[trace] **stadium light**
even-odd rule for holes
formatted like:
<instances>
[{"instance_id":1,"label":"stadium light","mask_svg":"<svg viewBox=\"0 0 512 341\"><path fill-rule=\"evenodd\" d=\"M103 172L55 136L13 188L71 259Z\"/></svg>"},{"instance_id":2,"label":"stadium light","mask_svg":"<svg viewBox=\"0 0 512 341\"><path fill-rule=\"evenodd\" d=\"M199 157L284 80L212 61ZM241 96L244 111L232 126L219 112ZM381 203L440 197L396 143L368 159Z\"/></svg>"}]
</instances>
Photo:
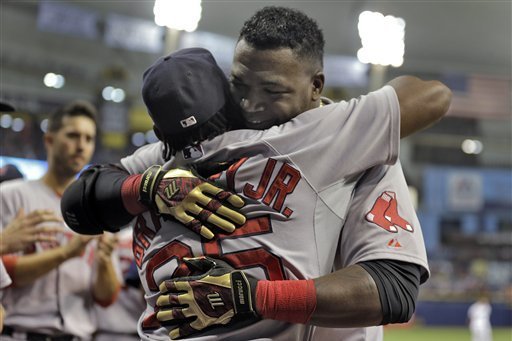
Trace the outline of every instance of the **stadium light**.
<instances>
[{"instance_id":1,"label":"stadium light","mask_svg":"<svg viewBox=\"0 0 512 341\"><path fill-rule=\"evenodd\" d=\"M50 72L45 75L43 79L43 83L48 87L52 87L58 89L63 87L65 83L65 79L64 76Z\"/></svg>"},{"instance_id":2,"label":"stadium light","mask_svg":"<svg viewBox=\"0 0 512 341\"><path fill-rule=\"evenodd\" d=\"M198 23L201 18L202 7L201 4L201 0L155 0L154 10L155 19L155 23L160 26L165 26L171 29L180 30L184 30L191 33L197 29Z\"/></svg>"},{"instance_id":3,"label":"stadium light","mask_svg":"<svg viewBox=\"0 0 512 341\"><path fill-rule=\"evenodd\" d=\"M483 145L481 141L477 140L470 139L466 139L462 142L461 147L462 151L467 154L479 154L481 153L483 149Z\"/></svg>"},{"instance_id":4,"label":"stadium light","mask_svg":"<svg viewBox=\"0 0 512 341\"><path fill-rule=\"evenodd\" d=\"M357 53L358 60L364 63L368 63L386 66L391 65L395 67L403 65L405 25L405 21L401 18L396 17L389 15L385 16L378 12L364 11L359 16L358 29L361 40L362 46Z\"/></svg>"}]
</instances>

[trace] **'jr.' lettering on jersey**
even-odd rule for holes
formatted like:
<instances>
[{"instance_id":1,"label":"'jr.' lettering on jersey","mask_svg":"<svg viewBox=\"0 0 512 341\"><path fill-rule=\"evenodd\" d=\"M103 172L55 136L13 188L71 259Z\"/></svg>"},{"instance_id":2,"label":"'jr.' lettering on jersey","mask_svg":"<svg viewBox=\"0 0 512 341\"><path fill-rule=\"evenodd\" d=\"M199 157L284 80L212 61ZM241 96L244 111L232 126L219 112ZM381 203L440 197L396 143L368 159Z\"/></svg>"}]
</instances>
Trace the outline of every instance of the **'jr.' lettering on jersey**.
<instances>
[{"instance_id":1,"label":"'jr.' lettering on jersey","mask_svg":"<svg viewBox=\"0 0 512 341\"><path fill-rule=\"evenodd\" d=\"M299 182L301 178L301 172L288 163L282 163L278 172L272 181L272 175L278 161L269 157L261 175L258 185L256 186L248 182L243 187L243 193L246 197L257 200L279 212L288 218L292 215L293 210L288 207L283 207L287 196L292 193ZM243 158L228 168L226 175L228 184L232 185L234 189L234 177L236 172L239 168L248 158Z\"/></svg>"}]
</instances>

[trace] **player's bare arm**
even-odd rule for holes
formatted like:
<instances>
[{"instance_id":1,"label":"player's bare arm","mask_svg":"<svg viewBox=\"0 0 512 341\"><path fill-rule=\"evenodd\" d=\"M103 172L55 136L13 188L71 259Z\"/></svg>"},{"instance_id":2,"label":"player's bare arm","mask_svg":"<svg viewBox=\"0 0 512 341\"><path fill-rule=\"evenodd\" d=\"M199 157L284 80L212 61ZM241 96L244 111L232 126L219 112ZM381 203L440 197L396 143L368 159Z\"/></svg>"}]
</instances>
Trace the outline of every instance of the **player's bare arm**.
<instances>
[{"instance_id":1,"label":"player's bare arm","mask_svg":"<svg viewBox=\"0 0 512 341\"><path fill-rule=\"evenodd\" d=\"M451 90L442 83L438 81L425 81L413 76L400 76L387 83L393 87L397 94L400 105L401 120L400 125L400 134L401 138L406 137L420 130L428 127L440 120L447 112L450 104L452 95Z\"/></svg>"},{"instance_id":2,"label":"player's bare arm","mask_svg":"<svg viewBox=\"0 0 512 341\"><path fill-rule=\"evenodd\" d=\"M98 239L95 255L95 260L97 267L92 289L94 298L97 303L104 307L108 306L113 303L116 299L120 289L121 289L121 285L116 274L112 260L112 253L117 243L117 238L111 234L103 234Z\"/></svg>"},{"instance_id":3,"label":"player's bare arm","mask_svg":"<svg viewBox=\"0 0 512 341\"><path fill-rule=\"evenodd\" d=\"M412 264L405 264L392 261L374 261L353 265L313 280L258 281L239 270L234 269L224 262L207 257L199 257L184 260L191 270L202 270L202 274L184 278L178 278L162 282L160 286L161 294L157 301L159 308L157 318L161 321L176 324L170 331L170 337L174 339L200 332L217 325L238 324L244 321L253 322L260 318L277 320L293 323L306 323L326 327L361 327L409 321L413 313L419 285L419 267ZM412 275L395 276L393 269L403 265L406 272L411 271ZM217 298L213 304L211 293L217 293ZM376 276L386 280L377 280L381 289L377 289ZM376 277L372 277L369 271Z\"/></svg>"},{"instance_id":4,"label":"player's bare arm","mask_svg":"<svg viewBox=\"0 0 512 341\"><path fill-rule=\"evenodd\" d=\"M95 166L84 172L80 178L67 189L63 196L61 207L65 221L76 232L90 235L101 234L104 230L114 232L125 226L137 215L153 208L158 214L174 218L193 231L210 240L214 235L210 227L215 227L229 233L245 223L245 217L236 211L245 204L239 196L221 189L187 170L180 169L168 170L163 170L161 166L154 166L149 168L142 174L130 175L120 168L105 166Z\"/></svg>"},{"instance_id":5,"label":"player's bare arm","mask_svg":"<svg viewBox=\"0 0 512 341\"><path fill-rule=\"evenodd\" d=\"M253 322L260 318L277 320L293 323L308 323L319 326L336 328L373 326L382 324L407 322L412 317L419 286L419 266L402 262L379 260L353 265L313 280L258 281L239 270L235 270L224 262L207 257L198 257L184 260L186 264L195 271L200 270L204 273L190 277L167 280L160 284L160 296L156 302L159 307L158 320L178 324L170 332L170 337L174 339L200 332L209 327L245 321ZM220 307L213 307L211 296L212 291L219 294ZM399 268L405 272L397 275L395 270ZM192 323L190 318L196 318Z\"/></svg>"},{"instance_id":6,"label":"player's bare arm","mask_svg":"<svg viewBox=\"0 0 512 341\"><path fill-rule=\"evenodd\" d=\"M4 256L3 260L10 274L13 281L13 285L18 286L23 286L34 282L66 261L74 257L81 256L92 237L88 236L80 236L76 235L67 244L36 253L19 256Z\"/></svg>"}]
</instances>

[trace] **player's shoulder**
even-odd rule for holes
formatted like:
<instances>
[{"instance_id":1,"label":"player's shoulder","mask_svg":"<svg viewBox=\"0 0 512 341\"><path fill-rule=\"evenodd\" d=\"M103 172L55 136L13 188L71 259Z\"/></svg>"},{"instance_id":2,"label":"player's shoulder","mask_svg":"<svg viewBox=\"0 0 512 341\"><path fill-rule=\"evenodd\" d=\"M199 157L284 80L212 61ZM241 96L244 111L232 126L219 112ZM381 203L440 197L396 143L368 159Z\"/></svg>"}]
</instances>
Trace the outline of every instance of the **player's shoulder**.
<instances>
[{"instance_id":1,"label":"player's shoulder","mask_svg":"<svg viewBox=\"0 0 512 341\"><path fill-rule=\"evenodd\" d=\"M132 154L121 159L121 164L126 170L132 174L141 172L151 166L157 164L164 164L163 154L164 146L162 142L155 142L157 143L152 143L139 148Z\"/></svg>"},{"instance_id":2,"label":"player's shoulder","mask_svg":"<svg viewBox=\"0 0 512 341\"><path fill-rule=\"evenodd\" d=\"M0 184L0 191L2 195L9 195L13 193L24 191L37 181L36 180L16 179L15 180L11 180L5 181Z\"/></svg>"}]
</instances>

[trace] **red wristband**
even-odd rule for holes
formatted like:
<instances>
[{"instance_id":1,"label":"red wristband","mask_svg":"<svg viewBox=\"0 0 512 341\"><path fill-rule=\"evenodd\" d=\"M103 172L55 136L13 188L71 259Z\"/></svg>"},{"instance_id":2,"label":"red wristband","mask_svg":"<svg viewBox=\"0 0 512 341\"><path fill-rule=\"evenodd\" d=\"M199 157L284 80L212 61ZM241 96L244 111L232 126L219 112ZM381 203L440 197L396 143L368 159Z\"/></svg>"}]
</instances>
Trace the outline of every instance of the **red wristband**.
<instances>
[{"instance_id":1,"label":"red wristband","mask_svg":"<svg viewBox=\"0 0 512 341\"><path fill-rule=\"evenodd\" d=\"M299 323L304 324L308 323L316 307L316 290L313 280L284 280L282 281L259 281L256 288L256 310L263 318L284 321L292 323Z\"/></svg>"},{"instance_id":2,"label":"red wristband","mask_svg":"<svg viewBox=\"0 0 512 341\"><path fill-rule=\"evenodd\" d=\"M121 189L121 195L123 204L125 208L129 213L133 215L137 215L148 210L146 206L139 202L139 189L141 181L142 175L139 174L135 175L131 175L123 181Z\"/></svg>"}]
</instances>

